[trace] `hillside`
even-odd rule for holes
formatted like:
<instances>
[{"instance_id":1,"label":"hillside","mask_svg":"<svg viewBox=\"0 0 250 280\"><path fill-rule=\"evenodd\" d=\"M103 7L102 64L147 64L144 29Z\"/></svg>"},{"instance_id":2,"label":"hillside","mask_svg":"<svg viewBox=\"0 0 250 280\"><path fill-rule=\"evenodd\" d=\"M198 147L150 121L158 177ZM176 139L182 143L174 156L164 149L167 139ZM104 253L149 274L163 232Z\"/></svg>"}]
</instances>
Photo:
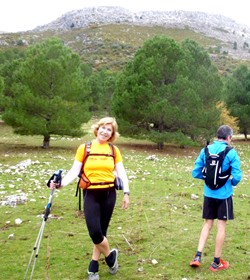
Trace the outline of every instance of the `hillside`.
<instances>
[{"instance_id":1,"label":"hillside","mask_svg":"<svg viewBox=\"0 0 250 280\"><path fill-rule=\"evenodd\" d=\"M144 41L156 35L162 34L170 37L178 41L188 38L193 39L206 48L214 61L222 72L232 69L236 65L241 62L249 63L250 59L250 28L244 25L240 25L231 19L220 15L216 15L199 12L172 11L166 12L145 11L134 13L120 7L94 7L80 10L71 11L45 25L36 27L34 30L18 33L0 34L0 48L3 49L15 47L24 47L47 38L54 36L62 38L65 43L81 55L84 62L91 64L95 68L108 68L114 70L121 69L128 60L132 58L136 50L141 47Z\"/></svg>"}]
</instances>

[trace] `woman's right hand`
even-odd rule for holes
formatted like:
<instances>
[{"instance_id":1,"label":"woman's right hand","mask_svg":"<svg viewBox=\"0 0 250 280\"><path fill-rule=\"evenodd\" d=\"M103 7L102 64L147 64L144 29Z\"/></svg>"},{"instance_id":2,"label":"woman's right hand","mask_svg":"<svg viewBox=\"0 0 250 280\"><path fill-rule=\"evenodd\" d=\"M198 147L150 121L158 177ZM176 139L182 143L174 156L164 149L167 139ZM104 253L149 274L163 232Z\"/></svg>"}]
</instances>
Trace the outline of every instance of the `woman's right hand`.
<instances>
[{"instance_id":1,"label":"woman's right hand","mask_svg":"<svg viewBox=\"0 0 250 280\"><path fill-rule=\"evenodd\" d=\"M58 183L56 183L52 180L51 179L50 185L50 189L58 189L62 186Z\"/></svg>"}]
</instances>

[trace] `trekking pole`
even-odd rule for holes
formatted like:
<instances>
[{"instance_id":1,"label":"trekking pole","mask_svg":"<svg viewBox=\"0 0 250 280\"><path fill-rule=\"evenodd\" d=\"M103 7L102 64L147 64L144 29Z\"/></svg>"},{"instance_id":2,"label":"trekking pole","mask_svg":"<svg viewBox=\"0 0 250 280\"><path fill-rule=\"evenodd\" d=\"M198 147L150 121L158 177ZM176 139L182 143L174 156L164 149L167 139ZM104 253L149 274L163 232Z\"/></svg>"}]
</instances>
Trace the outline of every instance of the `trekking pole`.
<instances>
[{"instance_id":1,"label":"trekking pole","mask_svg":"<svg viewBox=\"0 0 250 280\"><path fill-rule=\"evenodd\" d=\"M45 213L44 215L42 224L40 229L35 243L33 249L26 271L24 279L25 280L27 279L27 276L32 262L33 260L33 264L30 276L30 280L32 279L35 267L39 252L41 242L46 222L47 221L51 210L52 202L55 190L56 189L52 189L49 198L48 203L46 207ZM58 170L58 171L54 173L54 174L48 182L47 186L48 185L49 187L50 182L52 179L53 177L53 181L56 183L61 183L61 176L62 170ZM35 253L35 258L34 256Z\"/></svg>"}]
</instances>

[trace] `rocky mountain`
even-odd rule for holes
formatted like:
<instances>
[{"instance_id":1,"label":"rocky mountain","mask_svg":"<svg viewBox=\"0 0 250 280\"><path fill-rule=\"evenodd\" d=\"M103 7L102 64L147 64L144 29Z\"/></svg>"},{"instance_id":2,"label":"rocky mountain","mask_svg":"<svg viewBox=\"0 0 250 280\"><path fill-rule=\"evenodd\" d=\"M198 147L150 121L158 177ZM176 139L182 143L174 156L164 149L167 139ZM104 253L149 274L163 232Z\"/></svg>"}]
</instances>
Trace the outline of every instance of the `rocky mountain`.
<instances>
[{"instance_id":1,"label":"rocky mountain","mask_svg":"<svg viewBox=\"0 0 250 280\"><path fill-rule=\"evenodd\" d=\"M224 43L225 51L233 57L248 60L250 57L249 49L250 39L250 27L240 24L229 18L221 15L211 14L200 12L176 11L168 11L164 12L158 11L144 11L135 13L120 7L104 7L94 7L71 11L63 15L54 21L43 26L39 26L31 31L38 32L42 32L52 30L70 31L70 30L86 28L92 26L98 26L110 24L124 24L138 26L161 26L167 28L176 28L181 29L188 28L196 32L204 34L206 36L217 39Z\"/></svg>"},{"instance_id":2,"label":"rocky mountain","mask_svg":"<svg viewBox=\"0 0 250 280\"><path fill-rule=\"evenodd\" d=\"M119 70L131 59L138 48L141 47L146 40L156 35L165 35L179 41L188 38L195 40L207 49L210 55L222 73L229 72L240 63L243 62L250 64L250 27L239 24L233 20L224 16L199 12L175 11L158 12L156 11L144 11L135 13L120 7L109 7L103 6L71 11L67 13L47 24L28 31L16 33L0 33L0 49L5 49L14 47L18 47L22 48L50 37L59 37L70 47L80 54L84 62L98 69L107 68L105 69Z\"/></svg>"}]
</instances>

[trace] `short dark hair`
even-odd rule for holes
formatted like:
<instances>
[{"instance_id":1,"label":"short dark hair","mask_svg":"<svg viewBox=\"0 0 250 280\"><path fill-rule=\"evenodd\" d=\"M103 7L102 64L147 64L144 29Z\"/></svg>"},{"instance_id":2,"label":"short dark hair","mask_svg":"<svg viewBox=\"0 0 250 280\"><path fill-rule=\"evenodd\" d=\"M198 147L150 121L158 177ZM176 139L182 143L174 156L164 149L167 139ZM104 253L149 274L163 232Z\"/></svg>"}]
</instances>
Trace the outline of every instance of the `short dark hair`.
<instances>
[{"instance_id":1,"label":"short dark hair","mask_svg":"<svg viewBox=\"0 0 250 280\"><path fill-rule=\"evenodd\" d=\"M217 131L217 138L220 139L226 140L227 138L227 137L231 136L232 138L233 132L232 128L227 125L223 125L219 127Z\"/></svg>"}]
</instances>

